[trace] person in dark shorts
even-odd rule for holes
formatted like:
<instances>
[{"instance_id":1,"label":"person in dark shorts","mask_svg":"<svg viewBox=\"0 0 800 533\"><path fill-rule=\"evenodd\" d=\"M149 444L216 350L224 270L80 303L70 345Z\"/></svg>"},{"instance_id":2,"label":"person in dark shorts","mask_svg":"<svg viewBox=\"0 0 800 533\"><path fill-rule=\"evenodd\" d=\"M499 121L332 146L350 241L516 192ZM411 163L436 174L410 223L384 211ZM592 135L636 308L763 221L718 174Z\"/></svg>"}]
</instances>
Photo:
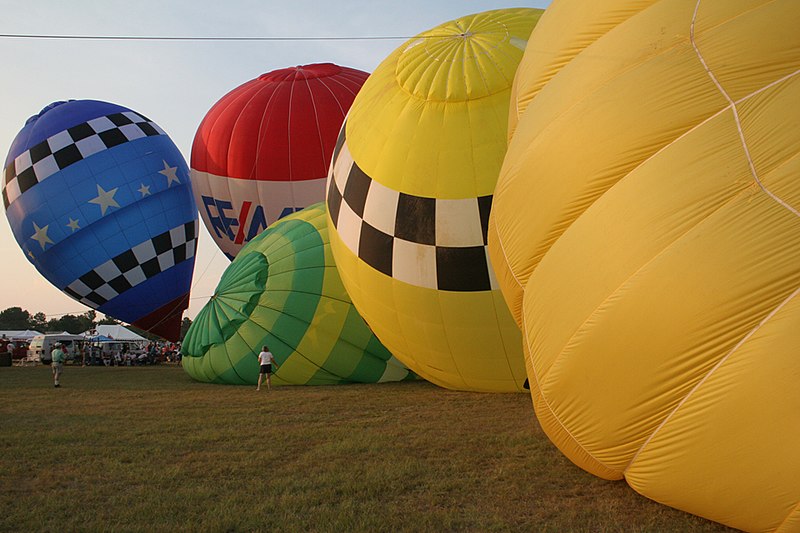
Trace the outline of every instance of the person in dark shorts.
<instances>
[{"instance_id":1,"label":"person in dark shorts","mask_svg":"<svg viewBox=\"0 0 800 533\"><path fill-rule=\"evenodd\" d=\"M258 379L257 390L260 390L262 380L266 375L266 382L268 391L271 391L271 383L270 376L273 371L273 366L277 370L278 366L273 355L269 350L268 346L264 345L261 352L258 356L260 365L260 371Z\"/></svg>"}]
</instances>

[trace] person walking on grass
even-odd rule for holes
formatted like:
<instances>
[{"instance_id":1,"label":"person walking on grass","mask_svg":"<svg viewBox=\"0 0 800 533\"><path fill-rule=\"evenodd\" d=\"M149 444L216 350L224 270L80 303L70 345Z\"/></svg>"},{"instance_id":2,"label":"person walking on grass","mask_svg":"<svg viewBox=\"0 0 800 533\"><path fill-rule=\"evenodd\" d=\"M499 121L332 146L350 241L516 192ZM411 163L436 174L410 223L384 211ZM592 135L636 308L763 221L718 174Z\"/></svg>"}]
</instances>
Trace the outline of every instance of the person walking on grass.
<instances>
[{"instance_id":1,"label":"person walking on grass","mask_svg":"<svg viewBox=\"0 0 800 533\"><path fill-rule=\"evenodd\" d=\"M273 370L273 364L276 370L278 368L273 355L269 350L268 346L264 345L261 352L258 356L260 364L260 371L258 379L257 390L260 390L263 377L266 375L266 382L268 391L271 391L271 385L270 376Z\"/></svg>"},{"instance_id":2,"label":"person walking on grass","mask_svg":"<svg viewBox=\"0 0 800 533\"><path fill-rule=\"evenodd\" d=\"M66 358L65 354L61 349L61 343L56 343L53 350L51 352L51 365L54 381L54 387L60 387L60 377L63 371L63 364Z\"/></svg>"}]
</instances>

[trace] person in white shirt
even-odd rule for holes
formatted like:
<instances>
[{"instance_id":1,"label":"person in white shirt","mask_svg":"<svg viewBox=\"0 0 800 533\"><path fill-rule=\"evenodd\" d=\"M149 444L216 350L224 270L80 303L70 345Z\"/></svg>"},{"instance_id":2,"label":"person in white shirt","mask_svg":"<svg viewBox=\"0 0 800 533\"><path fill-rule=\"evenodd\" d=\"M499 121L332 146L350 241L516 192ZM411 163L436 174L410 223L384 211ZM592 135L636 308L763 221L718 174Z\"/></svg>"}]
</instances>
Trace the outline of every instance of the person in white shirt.
<instances>
[{"instance_id":1,"label":"person in white shirt","mask_svg":"<svg viewBox=\"0 0 800 533\"><path fill-rule=\"evenodd\" d=\"M258 356L260 364L260 371L258 379L257 390L260 390L263 377L266 376L266 382L268 391L271 391L271 385L270 376L273 370L273 364L276 370L278 367L273 355L269 350L268 346L264 345Z\"/></svg>"}]
</instances>

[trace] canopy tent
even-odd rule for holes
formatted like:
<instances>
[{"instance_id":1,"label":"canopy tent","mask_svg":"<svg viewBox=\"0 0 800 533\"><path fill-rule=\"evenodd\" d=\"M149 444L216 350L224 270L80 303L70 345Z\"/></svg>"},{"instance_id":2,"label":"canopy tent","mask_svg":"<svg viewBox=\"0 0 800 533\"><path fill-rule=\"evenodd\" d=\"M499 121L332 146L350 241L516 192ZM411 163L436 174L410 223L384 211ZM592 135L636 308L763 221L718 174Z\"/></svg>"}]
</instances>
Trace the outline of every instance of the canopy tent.
<instances>
[{"instance_id":1,"label":"canopy tent","mask_svg":"<svg viewBox=\"0 0 800 533\"><path fill-rule=\"evenodd\" d=\"M0 331L0 335L3 335L7 338L13 341L23 340L26 341L30 341L34 336L43 334L41 332L34 330L4 330Z\"/></svg>"},{"instance_id":2,"label":"canopy tent","mask_svg":"<svg viewBox=\"0 0 800 533\"><path fill-rule=\"evenodd\" d=\"M145 342L148 340L141 336L121 325L99 325L93 330L84 332L84 336L91 338L101 336L106 337L110 340L123 341Z\"/></svg>"},{"instance_id":3,"label":"canopy tent","mask_svg":"<svg viewBox=\"0 0 800 533\"><path fill-rule=\"evenodd\" d=\"M64 337L62 340L85 340L85 335L81 334L73 334L66 331L63 331L59 333L53 332L44 334L44 335Z\"/></svg>"}]
</instances>

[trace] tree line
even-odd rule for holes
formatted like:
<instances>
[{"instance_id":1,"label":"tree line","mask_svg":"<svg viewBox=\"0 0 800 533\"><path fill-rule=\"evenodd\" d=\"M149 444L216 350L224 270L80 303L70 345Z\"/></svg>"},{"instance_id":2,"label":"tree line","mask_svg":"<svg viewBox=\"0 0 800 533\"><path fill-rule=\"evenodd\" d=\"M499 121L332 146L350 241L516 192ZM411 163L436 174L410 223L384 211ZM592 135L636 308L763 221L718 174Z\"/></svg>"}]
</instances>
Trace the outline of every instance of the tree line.
<instances>
[{"instance_id":1,"label":"tree line","mask_svg":"<svg viewBox=\"0 0 800 533\"><path fill-rule=\"evenodd\" d=\"M42 333L53 332L61 332L65 331L72 334L78 334L94 329L98 325L118 325L122 323L108 316L98 320L96 311L89 310L82 314L78 315L67 314L48 319L46 315L41 312L32 313L19 307L10 307L0 312L0 330L35 330ZM145 331L130 325L125 325L125 327L150 340L159 340L159 338ZM185 317L182 323L180 336L182 340L192 322L189 318Z\"/></svg>"}]
</instances>

